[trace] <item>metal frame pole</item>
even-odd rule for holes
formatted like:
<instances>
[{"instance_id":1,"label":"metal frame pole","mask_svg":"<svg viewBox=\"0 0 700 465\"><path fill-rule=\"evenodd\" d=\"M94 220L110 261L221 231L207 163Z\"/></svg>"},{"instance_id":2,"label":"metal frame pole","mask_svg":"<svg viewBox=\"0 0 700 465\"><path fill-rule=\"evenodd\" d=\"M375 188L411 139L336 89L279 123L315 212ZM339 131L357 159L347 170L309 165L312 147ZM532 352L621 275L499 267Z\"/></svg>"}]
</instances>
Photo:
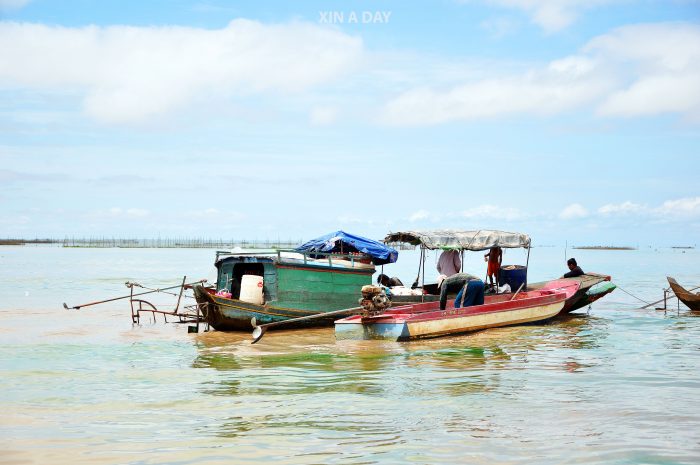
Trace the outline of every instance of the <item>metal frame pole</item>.
<instances>
[{"instance_id":1,"label":"metal frame pole","mask_svg":"<svg viewBox=\"0 0 700 465\"><path fill-rule=\"evenodd\" d=\"M175 309L173 313L177 314L178 313L179 307L181 301L182 295L184 291L184 287L186 282L186 276L187 275L183 276L183 281L181 285L179 294Z\"/></svg>"},{"instance_id":2,"label":"metal frame pole","mask_svg":"<svg viewBox=\"0 0 700 465\"><path fill-rule=\"evenodd\" d=\"M526 271L525 269L526 274L526 278L525 279L527 283L527 277L529 269L529 259L530 255L531 243L528 247L526 262ZM527 289L527 286L526 287Z\"/></svg>"},{"instance_id":3,"label":"metal frame pole","mask_svg":"<svg viewBox=\"0 0 700 465\"><path fill-rule=\"evenodd\" d=\"M424 302L425 282L425 266L426 256L425 249L422 245L421 248L421 260L422 264L421 289L422 289L421 296L421 302Z\"/></svg>"}]
</instances>

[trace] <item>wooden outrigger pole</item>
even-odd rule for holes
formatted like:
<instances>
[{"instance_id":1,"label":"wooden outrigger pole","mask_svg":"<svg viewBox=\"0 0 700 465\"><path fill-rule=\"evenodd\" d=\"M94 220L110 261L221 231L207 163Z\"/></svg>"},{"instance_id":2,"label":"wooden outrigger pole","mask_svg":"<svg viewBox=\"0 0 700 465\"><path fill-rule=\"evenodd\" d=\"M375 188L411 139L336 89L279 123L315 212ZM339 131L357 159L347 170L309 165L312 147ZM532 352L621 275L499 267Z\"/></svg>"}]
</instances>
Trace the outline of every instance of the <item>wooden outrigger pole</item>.
<instances>
[{"instance_id":1,"label":"wooden outrigger pole","mask_svg":"<svg viewBox=\"0 0 700 465\"><path fill-rule=\"evenodd\" d=\"M180 312L180 306L183 295L186 288L190 288L194 285L206 283L206 279L196 281L187 284L185 275L180 285L162 288L152 289L144 292L134 293L134 288L139 287L149 289L137 283L131 282L124 283L131 291L129 295L117 297L70 307L64 301L63 305L66 310L74 309L77 310L81 308L125 299L129 298L131 310L132 324L140 324L141 313L151 313L155 324L157 314L163 315L164 321L168 323L167 316L178 317L179 323L196 323L196 326L192 326L188 327L188 332L199 332L199 323L206 318L206 309L200 308L199 304L184 307L189 311ZM135 297L156 293L163 292L177 297L177 302L174 310L162 310L158 308L150 302ZM178 294L166 291L178 288L180 289Z\"/></svg>"},{"instance_id":2,"label":"wooden outrigger pole","mask_svg":"<svg viewBox=\"0 0 700 465\"><path fill-rule=\"evenodd\" d=\"M208 280L205 279L190 283L185 283L177 285L164 288L160 288L153 290L134 294L133 292L128 295L108 299L100 301L92 302L71 307L69 307L64 301L63 306L67 311L73 309L77 310L84 307L91 306L95 305L134 297L178 288L183 288L186 286L190 286L206 282ZM131 288L131 283L127 283L127 286Z\"/></svg>"},{"instance_id":3,"label":"wooden outrigger pole","mask_svg":"<svg viewBox=\"0 0 700 465\"><path fill-rule=\"evenodd\" d=\"M364 307L353 307L355 308L350 308L315 314L296 318L258 325L255 317L251 317L251 325L254 328L252 334L253 339L250 344L256 344L264 335L268 328L294 323L332 316L338 316L342 315L345 316L358 313L362 311Z\"/></svg>"}]
</instances>

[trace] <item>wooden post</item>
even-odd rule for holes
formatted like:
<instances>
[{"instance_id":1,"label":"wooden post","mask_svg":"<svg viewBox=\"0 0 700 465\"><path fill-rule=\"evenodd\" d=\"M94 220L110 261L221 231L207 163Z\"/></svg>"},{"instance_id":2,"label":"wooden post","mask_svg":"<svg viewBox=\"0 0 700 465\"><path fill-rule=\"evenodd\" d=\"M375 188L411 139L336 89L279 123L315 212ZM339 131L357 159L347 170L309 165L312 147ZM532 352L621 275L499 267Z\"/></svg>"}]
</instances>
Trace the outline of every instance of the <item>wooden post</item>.
<instances>
[{"instance_id":1,"label":"wooden post","mask_svg":"<svg viewBox=\"0 0 700 465\"><path fill-rule=\"evenodd\" d=\"M181 301L182 295L184 290L184 286L186 281L186 276L187 275L183 276L183 280L180 288L180 292L178 296L178 298L174 312L174 313L178 313L180 301Z\"/></svg>"},{"instance_id":2,"label":"wooden post","mask_svg":"<svg viewBox=\"0 0 700 465\"><path fill-rule=\"evenodd\" d=\"M137 311L136 315L134 314L133 293L133 286L130 286L130 304L132 316L132 324L136 324L139 322L137 321L140 316Z\"/></svg>"},{"instance_id":3,"label":"wooden post","mask_svg":"<svg viewBox=\"0 0 700 465\"><path fill-rule=\"evenodd\" d=\"M198 302L196 305L197 309L196 316L196 328L197 334L199 331L200 311L200 307Z\"/></svg>"},{"instance_id":4,"label":"wooden post","mask_svg":"<svg viewBox=\"0 0 700 465\"><path fill-rule=\"evenodd\" d=\"M664 294L664 310L668 309L667 308L667 289L664 288L663 290Z\"/></svg>"},{"instance_id":5,"label":"wooden post","mask_svg":"<svg viewBox=\"0 0 700 465\"><path fill-rule=\"evenodd\" d=\"M531 243L528 247L526 262L526 268L525 272L526 272L525 282L527 283L527 279L528 273L530 251ZM527 285L526 288L527 290Z\"/></svg>"}]
</instances>

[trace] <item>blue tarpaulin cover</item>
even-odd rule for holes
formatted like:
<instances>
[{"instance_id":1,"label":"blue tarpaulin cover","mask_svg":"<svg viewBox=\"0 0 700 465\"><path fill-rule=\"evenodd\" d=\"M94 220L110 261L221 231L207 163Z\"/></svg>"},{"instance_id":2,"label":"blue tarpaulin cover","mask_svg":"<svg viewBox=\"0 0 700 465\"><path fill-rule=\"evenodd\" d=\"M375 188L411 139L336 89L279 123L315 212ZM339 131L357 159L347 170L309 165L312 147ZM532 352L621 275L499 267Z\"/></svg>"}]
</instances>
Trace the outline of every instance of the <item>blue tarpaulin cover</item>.
<instances>
[{"instance_id":1,"label":"blue tarpaulin cover","mask_svg":"<svg viewBox=\"0 0 700 465\"><path fill-rule=\"evenodd\" d=\"M398 251L380 242L370 239L350 234L343 231L339 230L311 240L294 249L298 252L324 252L328 253L335 252L340 253L342 244L342 253L357 252L365 254L371 257L374 264L379 265L396 262L398 255Z\"/></svg>"}]
</instances>

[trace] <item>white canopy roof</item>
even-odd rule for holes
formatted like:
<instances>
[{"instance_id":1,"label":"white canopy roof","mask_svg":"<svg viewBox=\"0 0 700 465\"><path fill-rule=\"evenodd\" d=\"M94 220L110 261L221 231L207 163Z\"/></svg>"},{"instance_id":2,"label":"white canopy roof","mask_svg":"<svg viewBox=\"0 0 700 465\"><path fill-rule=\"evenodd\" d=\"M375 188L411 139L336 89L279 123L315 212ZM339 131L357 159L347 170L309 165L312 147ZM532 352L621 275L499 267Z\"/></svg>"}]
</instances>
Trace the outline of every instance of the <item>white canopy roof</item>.
<instances>
[{"instance_id":1,"label":"white canopy roof","mask_svg":"<svg viewBox=\"0 0 700 465\"><path fill-rule=\"evenodd\" d=\"M430 231L409 231L390 233L385 237L384 242L389 243L408 243L414 245L420 245L428 249L444 249L478 251L490 249L491 247L512 248L530 248L531 240L529 236L521 233L492 230L476 230L472 231L456 230L432 230Z\"/></svg>"}]
</instances>

